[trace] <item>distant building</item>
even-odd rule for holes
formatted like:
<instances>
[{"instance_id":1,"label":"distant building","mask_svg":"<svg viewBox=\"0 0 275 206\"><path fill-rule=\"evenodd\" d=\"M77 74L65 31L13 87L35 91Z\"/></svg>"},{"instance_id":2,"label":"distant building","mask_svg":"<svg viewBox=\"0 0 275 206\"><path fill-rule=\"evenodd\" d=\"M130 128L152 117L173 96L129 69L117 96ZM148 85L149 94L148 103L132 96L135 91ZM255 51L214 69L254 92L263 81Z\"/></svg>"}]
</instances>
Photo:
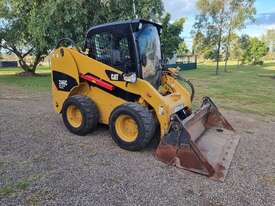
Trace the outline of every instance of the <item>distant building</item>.
<instances>
[{"instance_id":1,"label":"distant building","mask_svg":"<svg viewBox=\"0 0 275 206\"><path fill-rule=\"evenodd\" d=\"M176 64L177 56L175 53L171 59L168 59L167 65L168 64Z\"/></svg>"},{"instance_id":2,"label":"distant building","mask_svg":"<svg viewBox=\"0 0 275 206\"><path fill-rule=\"evenodd\" d=\"M177 67L183 70L197 69L197 56L192 54L189 54L178 56L175 54L174 55L171 59L168 59L167 66L168 67Z\"/></svg>"}]
</instances>

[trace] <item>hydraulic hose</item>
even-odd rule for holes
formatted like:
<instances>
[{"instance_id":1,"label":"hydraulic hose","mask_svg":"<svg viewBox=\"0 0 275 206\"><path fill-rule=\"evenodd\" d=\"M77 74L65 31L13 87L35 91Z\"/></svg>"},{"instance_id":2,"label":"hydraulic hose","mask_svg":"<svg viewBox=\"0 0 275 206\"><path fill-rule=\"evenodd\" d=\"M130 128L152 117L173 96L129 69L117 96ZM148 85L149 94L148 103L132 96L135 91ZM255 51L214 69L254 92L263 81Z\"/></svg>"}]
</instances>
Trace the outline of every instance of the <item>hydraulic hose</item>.
<instances>
[{"instance_id":1,"label":"hydraulic hose","mask_svg":"<svg viewBox=\"0 0 275 206\"><path fill-rule=\"evenodd\" d=\"M80 52L79 48L77 47L75 41L70 38L65 37L65 38L60 39L57 44L56 47L56 49L60 47L62 44L62 43L67 42L69 42L71 45L72 46L77 49L78 52Z\"/></svg>"},{"instance_id":2,"label":"hydraulic hose","mask_svg":"<svg viewBox=\"0 0 275 206\"><path fill-rule=\"evenodd\" d=\"M187 79L182 76L183 75L178 74L177 77L178 79L184 82L190 87L191 91L191 103L193 101L195 93L195 89L193 85L190 81L190 80Z\"/></svg>"}]
</instances>

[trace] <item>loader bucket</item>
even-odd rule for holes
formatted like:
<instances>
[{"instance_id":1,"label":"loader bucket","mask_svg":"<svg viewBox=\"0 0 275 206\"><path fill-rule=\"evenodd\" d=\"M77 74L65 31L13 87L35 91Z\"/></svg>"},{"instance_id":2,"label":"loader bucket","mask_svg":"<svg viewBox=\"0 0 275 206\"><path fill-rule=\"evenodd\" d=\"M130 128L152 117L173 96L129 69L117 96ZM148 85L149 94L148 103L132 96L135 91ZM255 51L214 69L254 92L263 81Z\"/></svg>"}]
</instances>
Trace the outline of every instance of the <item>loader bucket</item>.
<instances>
[{"instance_id":1,"label":"loader bucket","mask_svg":"<svg viewBox=\"0 0 275 206\"><path fill-rule=\"evenodd\" d=\"M235 133L234 129L218 110L216 106L209 97L204 97L202 105L198 110L183 120L181 120L177 115L173 115L168 134L163 137L155 153L156 158L165 163L171 165L198 173L205 175L215 180L224 181L225 178L235 151L239 141L239 137Z\"/></svg>"}]
</instances>

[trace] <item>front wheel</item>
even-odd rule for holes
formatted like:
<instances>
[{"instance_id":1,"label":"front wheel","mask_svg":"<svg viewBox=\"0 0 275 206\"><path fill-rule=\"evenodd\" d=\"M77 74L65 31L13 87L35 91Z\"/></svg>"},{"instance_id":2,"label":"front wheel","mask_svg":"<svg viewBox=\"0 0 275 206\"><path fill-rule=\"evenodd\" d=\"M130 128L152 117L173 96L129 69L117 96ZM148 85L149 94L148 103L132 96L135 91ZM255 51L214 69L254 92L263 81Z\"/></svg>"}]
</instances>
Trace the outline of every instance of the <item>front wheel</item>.
<instances>
[{"instance_id":1,"label":"front wheel","mask_svg":"<svg viewBox=\"0 0 275 206\"><path fill-rule=\"evenodd\" d=\"M113 139L117 145L124 149L134 151L140 150L146 147L153 137L155 133L156 127L156 122L153 115L147 108L140 105L136 103L126 103L116 108L112 113L109 121L110 131Z\"/></svg>"}]
</instances>

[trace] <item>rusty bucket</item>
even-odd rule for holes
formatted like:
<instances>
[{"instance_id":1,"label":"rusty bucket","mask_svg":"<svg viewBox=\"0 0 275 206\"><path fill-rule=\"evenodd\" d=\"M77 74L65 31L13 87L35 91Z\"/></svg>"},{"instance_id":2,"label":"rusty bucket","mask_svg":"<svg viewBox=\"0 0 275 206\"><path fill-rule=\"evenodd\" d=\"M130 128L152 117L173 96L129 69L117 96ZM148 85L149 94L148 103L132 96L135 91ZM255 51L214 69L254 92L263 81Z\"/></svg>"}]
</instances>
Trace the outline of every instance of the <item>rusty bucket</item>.
<instances>
[{"instance_id":1,"label":"rusty bucket","mask_svg":"<svg viewBox=\"0 0 275 206\"><path fill-rule=\"evenodd\" d=\"M234 129L218 110L216 106L209 97L204 97L202 105L198 110L186 118L182 120L176 115L173 115L168 134L163 137L155 153L156 158L165 163L171 165L205 175L215 180L223 181L227 173L235 151L239 141L239 137L235 133Z\"/></svg>"}]
</instances>

